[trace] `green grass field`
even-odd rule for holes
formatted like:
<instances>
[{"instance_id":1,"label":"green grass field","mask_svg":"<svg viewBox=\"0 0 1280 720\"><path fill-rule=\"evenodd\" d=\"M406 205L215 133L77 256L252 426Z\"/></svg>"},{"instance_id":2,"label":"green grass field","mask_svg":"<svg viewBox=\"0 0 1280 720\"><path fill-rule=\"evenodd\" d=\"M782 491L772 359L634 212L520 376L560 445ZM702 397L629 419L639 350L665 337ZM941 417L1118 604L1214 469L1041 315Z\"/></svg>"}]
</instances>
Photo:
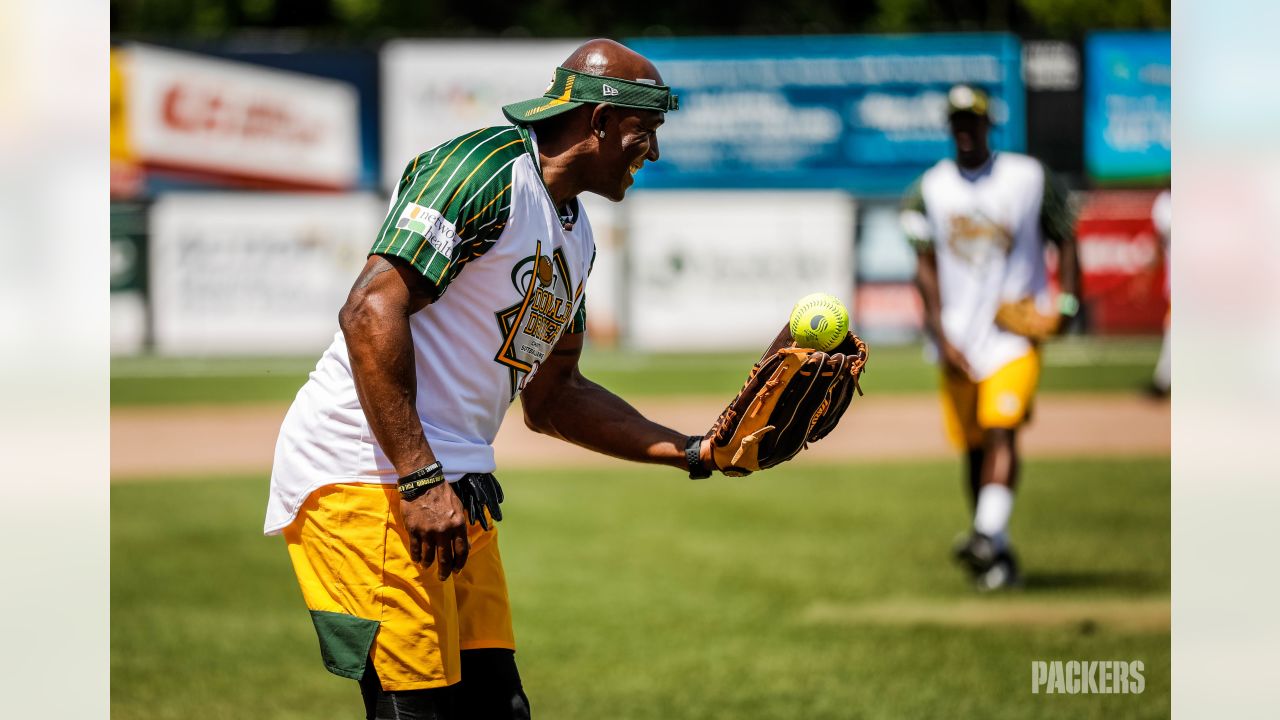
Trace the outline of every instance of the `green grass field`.
<instances>
[{"instance_id":1,"label":"green grass field","mask_svg":"<svg viewBox=\"0 0 1280 720\"><path fill-rule=\"evenodd\" d=\"M200 360L145 357L112 359L111 401L114 406L207 403L289 402L314 366L316 358ZM734 353L707 355L640 354L595 349L584 353L582 364L584 374L625 397L692 395L733 396L758 354ZM1140 390L1148 382L1159 352L1159 338L1073 338L1052 342L1046 348L1041 390L1052 392L1104 392ZM936 372L917 345L901 346L873 346L863 387L876 393L935 392L937 387Z\"/></svg>"},{"instance_id":2,"label":"green grass field","mask_svg":"<svg viewBox=\"0 0 1280 720\"><path fill-rule=\"evenodd\" d=\"M522 674L537 717L561 719L1084 718L1156 718L1170 715L1168 600L1170 584L1169 459L1028 461L1012 529L1027 573L1025 590L1000 596L975 596L948 560L948 547L968 518L954 463L852 464L821 468L791 464L754 478L688 482L668 470L625 466L607 472L507 472L502 549L511 587ZM267 479L249 477L115 484L112 489L112 716L140 720L167 718L355 718L361 714L355 683L326 674L280 539L260 537ZM1029 692L1032 660L1144 660L1147 691L1141 695L1044 696Z\"/></svg>"}]
</instances>

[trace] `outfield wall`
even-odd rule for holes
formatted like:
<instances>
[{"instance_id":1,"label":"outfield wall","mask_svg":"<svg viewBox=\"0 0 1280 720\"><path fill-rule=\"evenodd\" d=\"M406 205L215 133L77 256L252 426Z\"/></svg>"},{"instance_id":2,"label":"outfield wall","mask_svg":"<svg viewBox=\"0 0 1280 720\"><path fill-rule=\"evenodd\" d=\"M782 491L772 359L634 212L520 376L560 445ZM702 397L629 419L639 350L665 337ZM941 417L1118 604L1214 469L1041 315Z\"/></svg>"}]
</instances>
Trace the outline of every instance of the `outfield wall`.
<instances>
[{"instance_id":1,"label":"outfield wall","mask_svg":"<svg viewBox=\"0 0 1280 720\"><path fill-rule=\"evenodd\" d=\"M912 282L915 261L896 224L896 201L873 198L862 203L846 193L792 191L635 191L620 205L589 195L583 200L596 235L598 254L587 292L589 336L595 343L644 351L742 350L758 347L784 322L794 301L811 292L830 292L847 303L858 331L874 342L912 342L919 338L922 310ZM113 218L112 349L117 355L150 351L171 356L316 354L332 339L338 312L385 211L385 199L377 193L318 195L239 193L169 193L149 206L120 206ZM1154 191L1100 191L1080 195L1079 242L1083 273L1086 331L1104 334L1149 334L1161 331L1167 307L1164 259L1149 214Z\"/></svg>"},{"instance_id":2,"label":"outfield wall","mask_svg":"<svg viewBox=\"0 0 1280 720\"><path fill-rule=\"evenodd\" d=\"M1092 179L1118 185L1164 182L1168 165L1168 33L1097 34L1082 46L1025 42L1006 33L954 35L635 39L627 42L654 58L683 106L661 132L662 161L641 172L627 202L616 205L590 195L584 199L600 248L588 293L589 336L597 343L651 351L756 348L799 296L825 290L847 301L860 334L879 343L918 340L921 308L912 284L914 258L897 225L897 197L912 178L948 152L944 92L953 82L977 83L993 95L993 144L1000 150L1030 150L1067 159L1066 176L1077 181L1074 157L1087 145ZM406 161L421 150L473 127L504 123L500 105L534 95L579 39L553 40L399 40L372 51L256 55L242 49L237 60L135 44L118 47L112 59L112 349L116 354L213 355L315 354L329 341L338 310L385 208L386 194ZM1109 191L1080 191L1084 310L1082 331L1110 333L1159 333L1165 308L1163 261L1146 206L1155 192L1114 194ZM1045 146L1046 129L1072 126L1033 108L1081 118L1079 136L1055 134Z\"/></svg>"}]
</instances>

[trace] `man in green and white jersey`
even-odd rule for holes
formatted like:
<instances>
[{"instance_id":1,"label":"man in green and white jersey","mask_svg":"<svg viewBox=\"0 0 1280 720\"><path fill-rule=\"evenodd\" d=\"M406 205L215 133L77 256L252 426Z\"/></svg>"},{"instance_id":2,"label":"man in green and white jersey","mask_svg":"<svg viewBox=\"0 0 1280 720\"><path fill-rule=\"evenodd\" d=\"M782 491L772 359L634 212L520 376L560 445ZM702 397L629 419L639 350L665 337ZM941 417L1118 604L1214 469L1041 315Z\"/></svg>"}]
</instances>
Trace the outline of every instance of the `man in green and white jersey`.
<instances>
[{"instance_id":1,"label":"man in green and white jersey","mask_svg":"<svg viewBox=\"0 0 1280 720\"><path fill-rule=\"evenodd\" d=\"M620 202L644 163L659 160L657 129L678 103L651 62L613 41L591 40L558 67L544 96L502 108L513 125L480 129L430 148L407 163L368 259L339 315L340 330L290 408L277 442L265 532L283 533L330 672L360 681L368 717L520 718L530 715L515 664L510 612L494 521L501 519L493 442L511 401L521 395L526 422L536 430L618 458L674 466L705 477L711 460L706 441L653 423L577 370L585 328L585 287L596 251L590 224L576 196L589 191Z\"/></svg>"}]
</instances>

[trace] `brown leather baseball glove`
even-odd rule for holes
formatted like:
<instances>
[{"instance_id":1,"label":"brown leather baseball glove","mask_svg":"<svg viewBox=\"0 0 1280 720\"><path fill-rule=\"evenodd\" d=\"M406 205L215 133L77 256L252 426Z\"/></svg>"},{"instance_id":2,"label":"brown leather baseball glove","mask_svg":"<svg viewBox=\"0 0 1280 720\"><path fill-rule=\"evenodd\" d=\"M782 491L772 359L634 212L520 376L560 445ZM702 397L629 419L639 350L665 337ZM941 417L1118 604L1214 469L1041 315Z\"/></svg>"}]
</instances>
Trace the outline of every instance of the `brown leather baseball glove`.
<instances>
[{"instance_id":1,"label":"brown leather baseball glove","mask_svg":"<svg viewBox=\"0 0 1280 720\"><path fill-rule=\"evenodd\" d=\"M844 341L829 353L796 347L786 326L782 330L752 369L743 388L722 413L707 435L711 440L711 451L714 464L724 475L741 476L782 463L832 431L848 407L855 392L862 394L859 381L867 359L867 345L851 331Z\"/></svg>"},{"instance_id":2,"label":"brown leather baseball glove","mask_svg":"<svg viewBox=\"0 0 1280 720\"><path fill-rule=\"evenodd\" d=\"M1021 335L1038 342L1043 341L1057 333L1061 322L1061 315L1056 313L1051 315L1041 313L1037 308L1033 298L1028 297L1017 301L1004 303L998 308L995 319L996 324L1004 330Z\"/></svg>"}]
</instances>

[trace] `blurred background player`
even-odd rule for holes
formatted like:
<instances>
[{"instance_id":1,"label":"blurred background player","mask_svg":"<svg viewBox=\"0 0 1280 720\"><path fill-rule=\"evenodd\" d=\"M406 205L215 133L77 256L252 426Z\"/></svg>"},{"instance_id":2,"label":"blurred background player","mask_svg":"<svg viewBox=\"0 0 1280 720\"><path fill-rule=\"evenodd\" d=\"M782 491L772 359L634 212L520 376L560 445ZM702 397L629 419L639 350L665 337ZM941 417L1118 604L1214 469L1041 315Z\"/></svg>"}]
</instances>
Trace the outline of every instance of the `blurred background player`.
<instances>
[{"instance_id":1,"label":"blurred background player","mask_svg":"<svg viewBox=\"0 0 1280 720\"><path fill-rule=\"evenodd\" d=\"M1018 429L1028 420L1041 365L1038 342L998 327L994 319L1000 304L1033 298L1041 313L1062 315L1064 322L1078 313L1078 267L1072 219L1063 189L1039 160L1020 154L994 151L989 147L989 97L979 88L959 84L948 92L948 116L956 154L927 170L908 190L901 215L903 230L917 253L916 284L923 301L925 330L933 340L942 369L944 418L952 441L967 452L967 476L973 508L972 532L955 548L955 555L970 571L978 588L988 590L1017 585L1021 578L1007 533L1020 466L1015 442ZM1049 292L1045 259L1045 239L1058 245L1061 293L1054 299Z\"/></svg>"},{"instance_id":2,"label":"blurred background player","mask_svg":"<svg viewBox=\"0 0 1280 720\"><path fill-rule=\"evenodd\" d=\"M1160 240L1161 255L1165 266L1165 274L1164 291L1166 300L1171 302L1171 269L1169 265L1171 234L1171 217L1172 213L1171 190L1167 188L1157 196L1152 208L1152 221ZM1150 390L1154 397L1168 397L1171 387L1171 366L1169 333L1171 316L1171 306L1165 316L1163 337L1159 358L1153 374Z\"/></svg>"}]
</instances>

